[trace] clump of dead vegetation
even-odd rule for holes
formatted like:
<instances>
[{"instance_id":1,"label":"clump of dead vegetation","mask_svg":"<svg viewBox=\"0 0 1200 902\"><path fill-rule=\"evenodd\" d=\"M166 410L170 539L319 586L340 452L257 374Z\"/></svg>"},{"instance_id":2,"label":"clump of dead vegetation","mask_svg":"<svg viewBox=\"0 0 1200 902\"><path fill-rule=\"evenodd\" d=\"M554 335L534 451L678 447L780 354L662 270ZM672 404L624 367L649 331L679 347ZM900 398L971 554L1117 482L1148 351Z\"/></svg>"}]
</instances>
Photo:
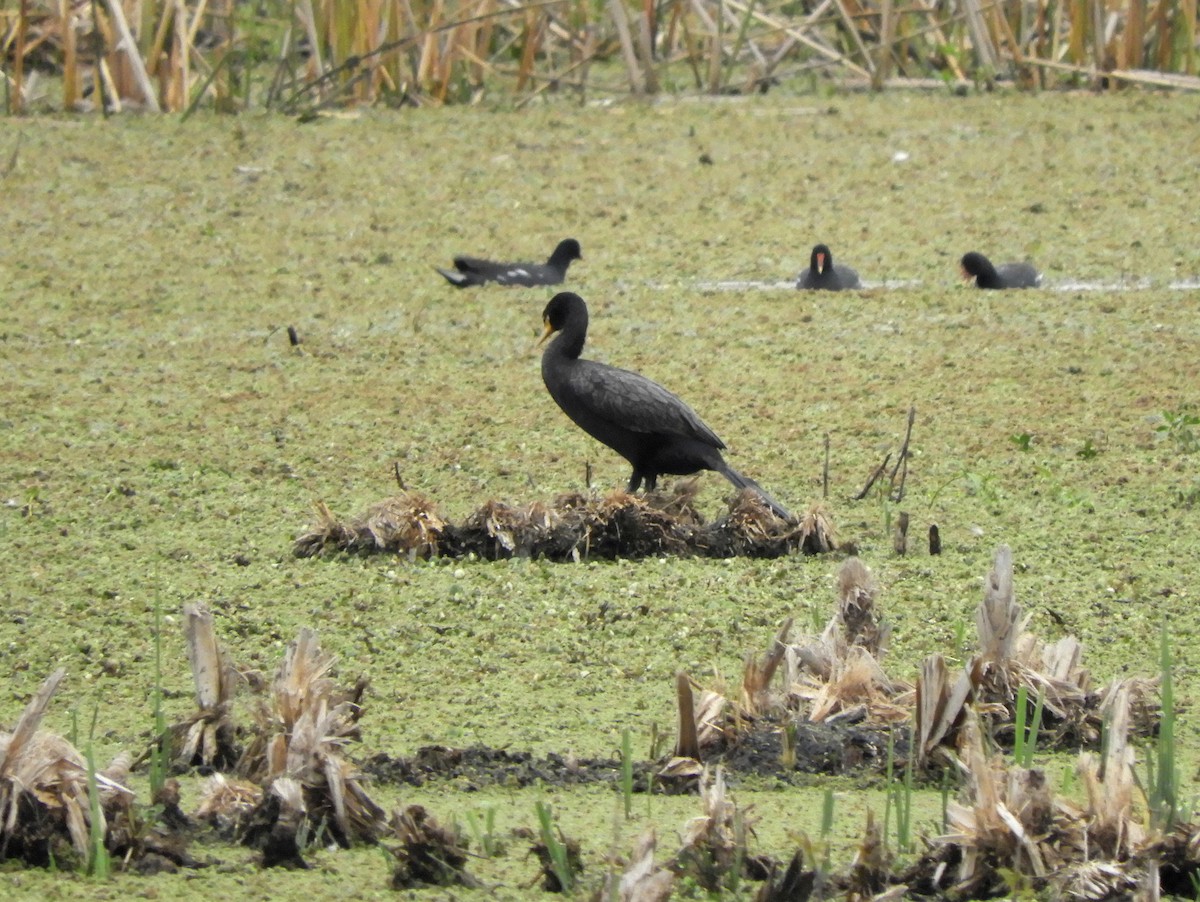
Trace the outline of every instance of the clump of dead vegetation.
<instances>
[{"instance_id":1,"label":"clump of dead vegetation","mask_svg":"<svg viewBox=\"0 0 1200 902\"><path fill-rule=\"evenodd\" d=\"M737 700L719 687L701 690L696 702L693 682L682 672L677 679L676 693L679 712L679 740L673 757L659 774L667 786L684 788L695 781L703 761L715 755L738 757L743 751L775 758L781 767L836 771L858 767L868 758L883 758L892 729L910 721L914 687L903 681L888 677L881 664L892 629L876 607L877 588L867 567L857 558L849 558L839 570L837 606L822 633L790 641L793 620L789 618L779 630L763 656L747 655Z\"/></svg>"},{"instance_id":2,"label":"clump of dead vegetation","mask_svg":"<svg viewBox=\"0 0 1200 902\"><path fill-rule=\"evenodd\" d=\"M998 549L976 620L981 645L949 692L922 711L922 692L886 676L882 665L891 631L878 606L878 587L862 562L850 558L839 571L836 610L821 634L790 641L791 620L782 625L765 655L748 657L737 700L676 675L680 722L675 752L653 780L662 789L696 789L704 810L683 827L677 851L660 859L654 833L643 834L628 861L613 860L601 892L640 902L667 899L680 881L709 893L737 892L742 880L760 881L759 900L850 898L899 899L910 893L954 899L993 898L1022 889L1072 901L1187 891L1200 872L1200 821L1181 800L1174 754L1174 719L1169 642L1162 639L1161 724L1155 761L1145 781L1137 779L1134 739L1147 728L1148 681L1131 678L1092 693L1076 647L1062 640L1049 646L1031 637L1014 593L1011 552ZM344 751L358 736L366 682L338 689L333 660L311 630L300 630L250 724L234 722L232 689L243 679L217 641L212 616L200 606L188 606L184 621L199 711L164 734L169 742L157 750L181 767L213 769L194 818L179 809L179 785L167 779L146 809L129 787L130 756L122 753L103 771L65 739L40 728L64 673L58 670L40 687L11 733L0 733L0 857L43 866L86 865L97 873L108 858L145 872L201 865L186 849L199 824L210 824L222 837L261 849L263 866L307 868L306 853L315 844L385 843L395 858L392 887L478 885L466 868L470 852L455 823L445 827L421 806L400 807L388 822ZM805 839L787 865L753 851L755 816L731 796L718 755L769 748L755 737L776 736L775 755L799 761L801 724L893 730L907 707L917 723L935 723L935 732L915 728L929 766L936 763L959 782L959 798L946 804L943 831L923 837L920 858L899 870L884 825L870 813L854 862L839 871ZM1038 721L1008 725L1019 686L1053 695L1057 711L1096 697L1106 740L1100 752L1082 752L1076 770L1082 801L1056 793L1029 753L1003 751L1009 734L1033 746ZM540 835L529 831L545 890L581 890L582 848L557 830L546 806L539 805ZM889 740L888 758L919 753ZM1071 648L1067 667L1047 648Z\"/></svg>"},{"instance_id":3,"label":"clump of dead vegetation","mask_svg":"<svg viewBox=\"0 0 1200 902\"><path fill-rule=\"evenodd\" d=\"M466 842L460 837L456 826L444 827L422 806L412 805L395 812L390 823L391 832L400 844L393 852L397 862L391 882L394 890L423 885L447 886L451 885L478 886L478 882L465 869L468 854Z\"/></svg>"},{"instance_id":4,"label":"clump of dead vegetation","mask_svg":"<svg viewBox=\"0 0 1200 902\"><path fill-rule=\"evenodd\" d=\"M197 767L212 771L195 817L223 837L261 849L266 866L305 867L303 852L312 843L375 843L387 830L385 813L368 795L360 773L344 754L345 745L357 739L366 680L340 691L329 675L335 660L322 650L315 633L304 629L288 647L266 702L261 702L254 722L243 727L236 723L233 710L234 689L242 680L216 637L211 613L193 604L184 611L185 633L196 691L197 712L157 737L148 756L162 755L180 769ZM86 861L91 867L104 856L119 856L126 865L151 870L199 864L185 850L195 824L179 808L179 784L167 779L155 792L156 817L149 822L127 785L133 756L123 753L105 770L97 770L66 739L38 728L65 672L59 670L48 679L33 698L12 733L0 733L0 858L15 858L40 866Z\"/></svg>"},{"instance_id":5,"label":"clump of dead vegetation","mask_svg":"<svg viewBox=\"0 0 1200 902\"><path fill-rule=\"evenodd\" d=\"M166 787L159 800L162 821L156 822L135 806L135 794L129 787L131 755L119 753L105 769L96 769L89 754L82 754L65 738L40 727L66 672L60 668L42 683L11 732L0 731L0 861L17 860L37 867L85 867L100 874L114 858L130 868L151 872L200 865L186 853L186 820L178 811L178 787Z\"/></svg>"},{"instance_id":6,"label":"clump of dead vegetation","mask_svg":"<svg viewBox=\"0 0 1200 902\"><path fill-rule=\"evenodd\" d=\"M838 572L836 609L821 634L790 639L794 620L785 621L765 654L746 658L739 695L735 698L721 687L702 689L681 673L675 685L680 718L676 755L659 771L665 788L693 788L703 762L717 755L734 762L744 755L775 757L780 767L834 772L885 763L889 749L907 761L910 742L918 769L945 767L952 762L960 731L973 711L991 742L1011 747L1024 724L1036 724L1031 733L1041 747L1098 746L1103 723L1120 688L1128 693L1134 735L1151 735L1157 725L1153 678L1134 679L1096 688L1082 662L1082 645L1072 636L1045 643L1027 629L1029 620L1015 599L1011 550L999 548L975 617L980 649L955 676L941 654L922 662L916 686L885 672L884 661L891 630L878 605L879 590L865 564L850 557Z\"/></svg>"},{"instance_id":7,"label":"clump of dead vegetation","mask_svg":"<svg viewBox=\"0 0 1200 902\"><path fill-rule=\"evenodd\" d=\"M695 508L696 480L678 482L676 492L637 496L619 491L601 498L576 494L560 496L549 505L539 502L520 507L491 500L457 525L440 518L433 503L416 493L403 493L370 506L363 514L343 521L333 516L324 504L317 504L317 522L295 541L294 553L303 558L332 552L385 552L413 559L474 556L486 560L527 557L566 562L594 559L634 559L661 555L714 557L777 557L793 553L817 554L835 550L836 540L830 516L822 506L812 507L798 522L788 523L776 517L757 494L746 490L733 499L725 516L706 524Z\"/></svg>"},{"instance_id":8,"label":"clump of dead vegetation","mask_svg":"<svg viewBox=\"0 0 1200 902\"><path fill-rule=\"evenodd\" d=\"M1133 740L1136 681L1126 679L1113 688L1106 716L1106 743L1101 753L1082 752L1075 771L1083 789L1081 802L1055 793L1044 771L1004 754L989 736L982 713L969 705L946 758L960 786L958 798L946 803L943 832L922 837L924 850L917 860L900 867L879 820L869 811L860 847L849 867L839 870L819 861L813 843L805 838L787 866L751 853L752 819L727 797L719 765L699 765L698 780L705 814L687 823L683 847L673 856L655 865L653 836L641 837L618 883L624 899L667 899L674 881L685 877L709 892L730 888L739 877L763 880L758 900L837 898L886 900L925 896L957 900L1010 897L1018 892L1064 900L1158 898L1162 892L1189 893L1200 873L1200 824L1178 801L1178 779L1169 736L1159 742L1159 762L1146 781L1138 780Z\"/></svg>"},{"instance_id":9,"label":"clump of dead vegetation","mask_svg":"<svg viewBox=\"0 0 1200 902\"><path fill-rule=\"evenodd\" d=\"M45 681L31 700L11 733L0 733L0 857L17 859L45 867L53 860L88 860L91 823L87 764L83 757L67 740L53 733L39 729L49 704L66 672L60 668ZM102 831L107 825L97 825Z\"/></svg>"},{"instance_id":10,"label":"clump of dead vegetation","mask_svg":"<svg viewBox=\"0 0 1200 902\"><path fill-rule=\"evenodd\" d=\"M955 676L939 654L922 661L918 678L914 725L918 762L924 765L955 744L956 731L965 723L968 705L974 705L993 741L1012 746L1017 723L1038 721L1038 741L1045 747L1097 746L1103 724L1119 686L1125 686L1130 695L1131 727L1137 735L1150 735L1157 726L1157 708L1153 700L1154 678L1136 679L1106 687L1095 687L1087 670L1082 665L1082 644L1071 635L1048 644L1028 630L1029 618L1015 598L1012 552L1006 545L998 548L975 619L980 649Z\"/></svg>"},{"instance_id":11,"label":"clump of dead vegetation","mask_svg":"<svg viewBox=\"0 0 1200 902\"><path fill-rule=\"evenodd\" d=\"M1086 794L1082 804L1054 794L1043 771L1005 759L998 753L988 751L978 715L971 711L960 732L955 764L964 781L962 798L947 807L947 833L927 840L927 852L901 878L920 893L935 893L953 899L992 898L1010 893L1015 881L1034 892L1047 892L1060 899L1158 898L1165 873L1173 879L1200 871L1200 828L1194 823L1177 823L1156 813L1155 784L1144 785L1135 774L1136 755L1130 741L1133 686L1127 682L1115 689L1109 714L1107 745L1101 754L1082 752L1076 768ZM1146 816L1138 816L1139 795Z\"/></svg>"},{"instance_id":12,"label":"clump of dead vegetation","mask_svg":"<svg viewBox=\"0 0 1200 902\"><path fill-rule=\"evenodd\" d=\"M212 781L200 806L205 820L263 851L267 863L300 866L306 831L315 841L320 830L340 846L376 841L385 826L385 813L367 794L359 771L344 755L345 744L358 739L366 681L361 679L348 691L338 690L329 675L335 659L321 649L316 633L305 628L289 646L271 687L269 702L260 702L253 726L247 727L245 744L239 751L231 746L223 760L236 759L232 771L237 783L222 779ZM218 697L234 671L225 663L213 630L211 616L191 608L186 619L190 648L208 649L212 654L192 657L198 700ZM236 730L227 704L216 722L203 705L200 713L172 729L173 735L186 737L183 751L175 760L190 761L196 724L207 723L201 734L234 736ZM220 763L214 755L202 760L211 767Z\"/></svg>"}]
</instances>

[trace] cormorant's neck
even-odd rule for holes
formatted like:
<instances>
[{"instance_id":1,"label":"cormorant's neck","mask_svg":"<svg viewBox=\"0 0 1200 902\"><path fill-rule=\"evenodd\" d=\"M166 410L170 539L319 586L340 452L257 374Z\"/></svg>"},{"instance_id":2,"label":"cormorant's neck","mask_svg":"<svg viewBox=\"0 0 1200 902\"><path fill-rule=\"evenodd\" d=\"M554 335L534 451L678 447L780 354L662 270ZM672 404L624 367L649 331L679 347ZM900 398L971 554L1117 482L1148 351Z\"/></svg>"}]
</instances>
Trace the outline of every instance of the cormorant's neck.
<instances>
[{"instance_id":1,"label":"cormorant's neck","mask_svg":"<svg viewBox=\"0 0 1200 902\"><path fill-rule=\"evenodd\" d=\"M548 265L552 266L565 272L570 263L572 258L568 249L560 248L556 248L548 260Z\"/></svg>"},{"instance_id":2,"label":"cormorant's neck","mask_svg":"<svg viewBox=\"0 0 1200 902\"><path fill-rule=\"evenodd\" d=\"M586 341L588 322L586 314L581 317L576 315L571 322L567 323L553 341L550 349L555 355L570 360L578 359L581 355Z\"/></svg>"}]
</instances>

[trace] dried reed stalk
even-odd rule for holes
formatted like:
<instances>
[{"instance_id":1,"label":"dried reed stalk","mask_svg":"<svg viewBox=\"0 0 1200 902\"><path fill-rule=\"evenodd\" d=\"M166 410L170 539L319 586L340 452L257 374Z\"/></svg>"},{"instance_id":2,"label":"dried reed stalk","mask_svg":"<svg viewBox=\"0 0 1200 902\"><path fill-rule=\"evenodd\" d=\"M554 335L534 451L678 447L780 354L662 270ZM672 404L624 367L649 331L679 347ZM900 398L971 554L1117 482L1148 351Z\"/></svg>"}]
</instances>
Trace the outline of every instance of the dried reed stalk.
<instances>
[{"instance_id":1,"label":"dried reed stalk","mask_svg":"<svg viewBox=\"0 0 1200 902\"><path fill-rule=\"evenodd\" d=\"M805 12L761 5L763 0L670 0L658 7L650 0L607 0L599 21L593 8L576 0L480 0L471 4L443 0L365 0L357 4L296 0L281 40L281 59L265 99L275 107L290 84L285 111L316 110L335 104L371 104L390 93L412 103L472 102L496 79L509 80L524 105L566 80L582 91L621 90L590 79L590 61L620 54L633 93L655 93L670 65L687 65L700 91L766 89L790 59L799 73L827 69L875 88L930 85L936 70L946 70L959 80L1015 73L1020 86L1047 86L1057 79L1108 77L1108 85L1133 84L1196 90L1196 0L965 0L957 12L927 0L899 7L893 0L821 0ZM105 112L122 110L131 100L146 109L189 110L208 95L219 110L231 108L230 73L239 58L228 51L238 40L230 0L103 0L91 5L74 0L20 0L2 39L11 61L13 111L19 112L28 99L27 60L33 54L62 68L64 108L77 108L89 66ZM76 36L90 27L98 51L81 54ZM219 37L214 47L197 47L202 26ZM292 30L302 33L308 45L300 62Z\"/></svg>"},{"instance_id":2,"label":"dried reed stalk","mask_svg":"<svg viewBox=\"0 0 1200 902\"><path fill-rule=\"evenodd\" d=\"M105 0L105 4L113 20L119 39L117 49L121 52L124 63L129 66L134 80L141 94L142 103L152 112L162 112L156 94L149 79L144 62L138 50L138 46L126 19L120 0Z\"/></svg>"},{"instance_id":3,"label":"dried reed stalk","mask_svg":"<svg viewBox=\"0 0 1200 902\"><path fill-rule=\"evenodd\" d=\"M235 726L232 715L232 704L241 678L217 640L212 612L200 606L188 603L184 608L184 631L189 662L193 675L197 712L180 723L172 726L170 732L179 749L174 756L176 763L183 767L197 765L223 767L231 766L238 756L234 746Z\"/></svg>"}]
</instances>

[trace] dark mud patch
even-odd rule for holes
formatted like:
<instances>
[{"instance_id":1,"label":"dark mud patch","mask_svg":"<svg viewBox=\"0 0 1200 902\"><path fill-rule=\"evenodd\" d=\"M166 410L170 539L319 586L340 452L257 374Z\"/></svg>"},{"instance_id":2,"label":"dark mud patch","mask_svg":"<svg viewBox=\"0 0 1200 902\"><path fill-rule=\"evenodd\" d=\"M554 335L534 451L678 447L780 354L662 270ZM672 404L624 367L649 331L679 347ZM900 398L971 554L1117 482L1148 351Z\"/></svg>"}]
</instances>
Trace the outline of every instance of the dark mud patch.
<instances>
[{"instance_id":1,"label":"dark mud patch","mask_svg":"<svg viewBox=\"0 0 1200 902\"><path fill-rule=\"evenodd\" d=\"M496 786L522 788L533 785L572 786L599 784L619 785L622 777L622 761L611 758L579 758L553 753L544 756L477 745L464 748L425 746L409 759L378 753L361 764L363 771L380 782L418 786L437 780L455 780L468 792ZM721 764L731 776L750 775L790 781L804 774L879 774L886 768L889 730L883 727L839 723L827 724L798 723L785 761L784 744L780 730L753 731L704 758L704 764ZM669 791L658 776L668 759L633 763L633 792ZM893 730L892 735L894 761L905 761L908 751L907 731Z\"/></svg>"}]
</instances>

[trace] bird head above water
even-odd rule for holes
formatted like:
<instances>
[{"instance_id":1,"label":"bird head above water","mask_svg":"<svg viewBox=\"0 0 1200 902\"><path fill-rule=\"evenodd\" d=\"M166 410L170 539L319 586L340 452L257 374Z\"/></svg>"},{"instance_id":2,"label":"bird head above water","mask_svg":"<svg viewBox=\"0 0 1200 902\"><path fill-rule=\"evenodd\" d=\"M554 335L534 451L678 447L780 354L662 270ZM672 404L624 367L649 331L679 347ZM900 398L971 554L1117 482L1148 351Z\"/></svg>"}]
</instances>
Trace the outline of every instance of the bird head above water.
<instances>
[{"instance_id":1,"label":"bird head above water","mask_svg":"<svg viewBox=\"0 0 1200 902\"><path fill-rule=\"evenodd\" d=\"M818 244L813 248L810 262L811 268L819 273L823 274L827 268L832 267L832 255L830 249L825 244Z\"/></svg>"},{"instance_id":2,"label":"bird head above water","mask_svg":"<svg viewBox=\"0 0 1200 902\"><path fill-rule=\"evenodd\" d=\"M996 273L994 266L983 254L976 252L970 252L961 257L961 273L964 281L971 281L981 276L985 278L994 278Z\"/></svg>"},{"instance_id":3,"label":"bird head above water","mask_svg":"<svg viewBox=\"0 0 1200 902\"><path fill-rule=\"evenodd\" d=\"M568 238L559 242L547 263L565 268L571 261L583 259L580 244L575 238Z\"/></svg>"}]
</instances>

